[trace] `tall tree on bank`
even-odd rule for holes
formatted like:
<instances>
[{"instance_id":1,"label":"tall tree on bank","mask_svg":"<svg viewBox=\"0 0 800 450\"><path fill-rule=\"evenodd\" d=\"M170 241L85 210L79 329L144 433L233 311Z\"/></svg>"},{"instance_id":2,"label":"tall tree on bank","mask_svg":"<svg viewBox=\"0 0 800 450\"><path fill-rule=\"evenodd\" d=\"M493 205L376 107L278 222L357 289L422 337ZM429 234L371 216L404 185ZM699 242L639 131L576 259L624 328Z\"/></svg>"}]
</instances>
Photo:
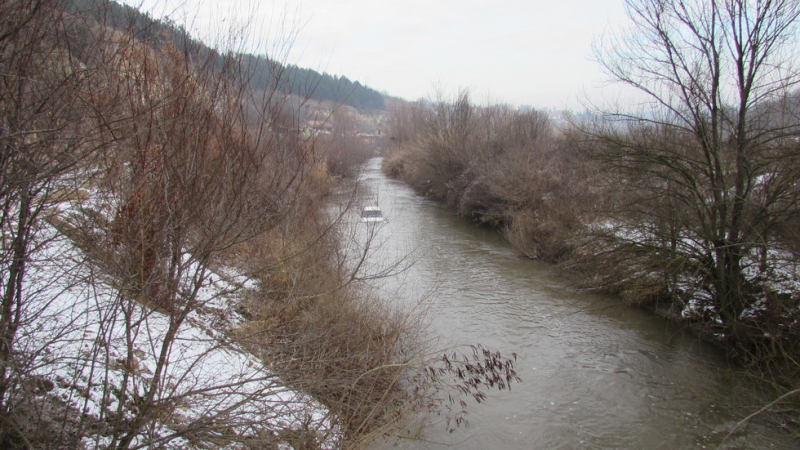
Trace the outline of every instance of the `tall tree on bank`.
<instances>
[{"instance_id":1,"label":"tall tree on bank","mask_svg":"<svg viewBox=\"0 0 800 450\"><path fill-rule=\"evenodd\" d=\"M669 292L685 314L699 313L710 323L722 324L729 339L750 350L756 336L777 339L793 332L784 325L764 331L766 319L755 315L796 316L798 298L781 274L782 268L797 261L796 231L791 231L800 211L800 155L797 88L800 81L796 50L800 2L793 0L767 0L761 1L625 0L632 28L604 38L596 48L596 58L612 79L636 89L647 98L641 113L605 112L603 122L584 128L588 151L604 166L611 186L618 188L610 213L615 219L596 229L606 250L630 269L628 281L653 286L660 292Z\"/></svg>"}]
</instances>

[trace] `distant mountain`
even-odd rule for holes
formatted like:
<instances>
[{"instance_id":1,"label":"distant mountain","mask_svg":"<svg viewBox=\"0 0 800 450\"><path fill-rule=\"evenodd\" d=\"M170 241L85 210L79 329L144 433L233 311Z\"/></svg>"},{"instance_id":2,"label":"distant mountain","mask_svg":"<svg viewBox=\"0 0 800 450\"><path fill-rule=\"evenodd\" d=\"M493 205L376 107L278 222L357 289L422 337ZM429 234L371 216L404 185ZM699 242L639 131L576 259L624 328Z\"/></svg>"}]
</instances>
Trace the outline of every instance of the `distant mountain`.
<instances>
[{"instance_id":1,"label":"distant mountain","mask_svg":"<svg viewBox=\"0 0 800 450\"><path fill-rule=\"evenodd\" d=\"M295 65L285 65L266 56L246 54L243 59L244 68L251 76L251 87L255 90L275 88L280 92L319 101L339 103L353 107L361 111L382 110L386 108L383 96L377 91L357 81L352 81L346 77L322 73ZM100 22L117 29L132 30L136 36L151 43L153 47L157 49L168 43L184 50L187 55L208 54L217 52L201 42L192 38L184 28L169 19L155 19L148 14L133 7L108 0L63 0L67 11L88 13Z\"/></svg>"}]
</instances>

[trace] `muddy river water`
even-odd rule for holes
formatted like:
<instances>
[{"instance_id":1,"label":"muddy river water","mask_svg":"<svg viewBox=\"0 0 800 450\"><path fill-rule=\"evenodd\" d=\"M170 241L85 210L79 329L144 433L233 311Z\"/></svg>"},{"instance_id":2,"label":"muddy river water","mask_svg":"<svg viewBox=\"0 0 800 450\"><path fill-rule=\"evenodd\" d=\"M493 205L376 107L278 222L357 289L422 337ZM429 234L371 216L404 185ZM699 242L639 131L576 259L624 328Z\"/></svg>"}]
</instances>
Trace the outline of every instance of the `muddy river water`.
<instances>
[{"instance_id":1,"label":"muddy river water","mask_svg":"<svg viewBox=\"0 0 800 450\"><path fill-rule=\"evenodd\" d=\"M378 225L362 224L375 228L378 245L369 257L376 271L407 255L413 263L400 274L372 281L385 297L410 306L422 300L428 305L431 328L440 336L439 346L479 343L506 353L517 352L516 370L523 381L508 391L490 391L487 403L469 403L469 426L448 434L444 426L435 424L426 430L422 440L400 443L400 447L442 449L444 443L460 449L800 449L800 444L771 422L759 419L722 441L735 424L770 400L765 386L743 375L741 369L727 363L721 350L699 341L689 333L645 311L623 306L616 299L581 293L551 266L522 258L494 232L473 225L437 203L416 195L408 186L380 174L380 159L373 159L361 177L361 185L368 190L368 202L380 205L386 220Z\"/></svg>"}]
</instances>

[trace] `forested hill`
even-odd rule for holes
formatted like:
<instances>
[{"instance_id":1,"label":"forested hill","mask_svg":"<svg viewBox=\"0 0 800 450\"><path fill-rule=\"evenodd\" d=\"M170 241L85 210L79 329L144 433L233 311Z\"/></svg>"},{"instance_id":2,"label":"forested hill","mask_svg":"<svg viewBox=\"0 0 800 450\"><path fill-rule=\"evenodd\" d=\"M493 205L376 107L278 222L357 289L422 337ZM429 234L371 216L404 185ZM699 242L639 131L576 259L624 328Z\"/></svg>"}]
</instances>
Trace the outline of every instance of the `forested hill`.
<instances>
[{"instance_id":1,"label":"forested hill","mask_svg":"<svg viewBox=\"0 0 800 450\"><path fill-rule=\"evenodd\" d=\"M281 92L319 101L328 101L348 105L362 111L386 109L384 98L379 92L357 81L352 81L344 76L339 76L291 65L285 65L267 56L247 54L244 59L245 69L251 76L251 88L256 89L269 89L278 80L276 89ZM168 18L164 19L155 19L145 12L140 11L133 7L108 0L64 0L65 9L72 12L90 12L101 23L123 30L132 30L139 38L148 40L154 48L159 48L170 43L185 50L188 55L216 53L204 44L190 37L185 29Z\"/></svg>"},{"instance_id":2,"label":"forested hill","mask_svg":"<svg viewBox=\"0 0 800 450\"><path fill-rule=\"evenodd\" d=\"M386 108L383 96L377 91L366 86L357 81L351 81L346 77L320 73L314 70L300 67L296 65L282 65L264 56L247 55L245 62L245 70L253 74L251 85L254 89L265 89L271 86L275 79L279 79L277 88L281 91L302 97L322 101L331 101L351 106L361 111L374 110L381 110Z\"/></svg>"}]
</instances>

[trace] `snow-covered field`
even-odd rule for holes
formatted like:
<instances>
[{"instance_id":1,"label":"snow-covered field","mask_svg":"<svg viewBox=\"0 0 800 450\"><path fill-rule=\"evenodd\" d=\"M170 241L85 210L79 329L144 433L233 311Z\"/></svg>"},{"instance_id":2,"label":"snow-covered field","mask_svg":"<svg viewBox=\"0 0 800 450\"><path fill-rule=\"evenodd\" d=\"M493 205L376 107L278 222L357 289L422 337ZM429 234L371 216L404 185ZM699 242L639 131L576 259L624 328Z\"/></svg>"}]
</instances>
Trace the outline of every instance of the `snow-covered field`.
<instances>
[{"instance_id":1,"label":"snow-covered field","mask_svg":"<svg viewBox=\"0 0 800 450\"><path fill-rule=\"evenodd\" d=\"M253 284L230 269L219 269L205 277L193 277L200 269L190 265L182 291L196 300L196 305L175 330L175 317L152 310L114 289L110 280L86 260L86 255L50 225L38 231L40 245L29 264L22 325L19 329L18 350L24 365L19 371L44 386L42 395L55 397L70 406L76 418L73 422L87 448L103 448L120 438L141 418L141 427L136 427L131 447L188 448L205 446L237 448L235 442L248 440L285 448L292 447L291 435L311 436L321 448L336 448L339 436L326 409L308 396L288 388L255 357L231 341L229 331L234 329L244 320L234 309L237 296ZM145 406L151 394L154 407L147 411Z\"/></svg>"}]
</instances>

